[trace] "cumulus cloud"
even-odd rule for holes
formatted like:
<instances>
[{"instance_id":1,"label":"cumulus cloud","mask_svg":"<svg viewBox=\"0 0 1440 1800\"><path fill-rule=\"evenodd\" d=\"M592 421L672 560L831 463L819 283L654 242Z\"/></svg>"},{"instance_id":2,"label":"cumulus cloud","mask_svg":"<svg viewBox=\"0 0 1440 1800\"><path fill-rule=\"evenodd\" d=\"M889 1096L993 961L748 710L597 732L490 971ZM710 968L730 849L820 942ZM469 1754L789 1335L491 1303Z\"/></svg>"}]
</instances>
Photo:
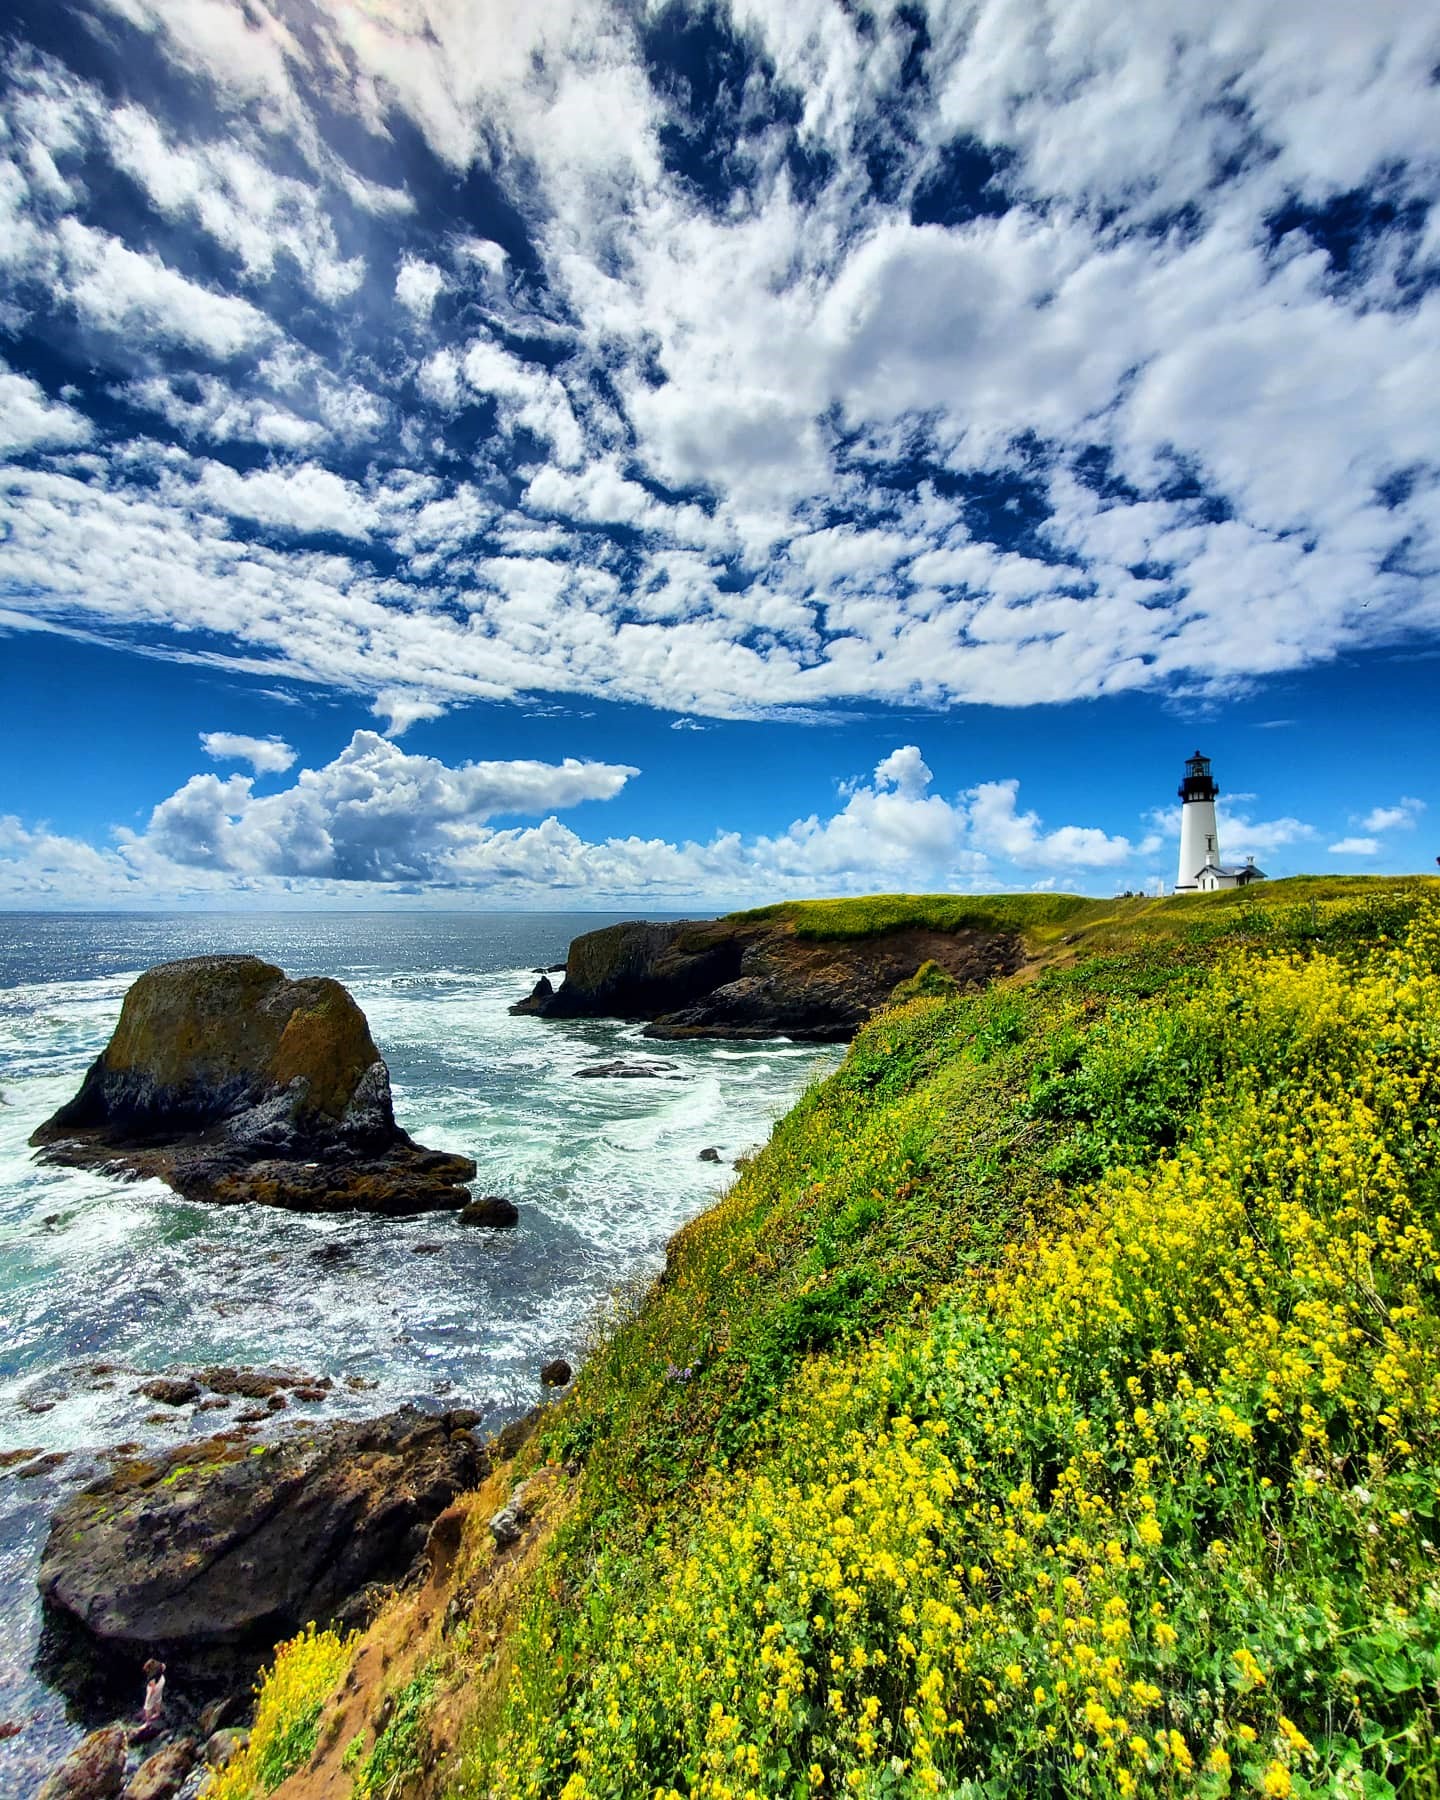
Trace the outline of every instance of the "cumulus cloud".
<instances>
[{"instance_id":1,"label":"cumulus cloud","mask_svg":"<svg viewBox=\"0 0 1440 1800\"><path fill-rule=\"evenodd\" d=\"M529 761L484 761L450 767L433 758L409 754L376 733L361 730L334 761L316 770L303 769L291 789L256 798L251 776L198 774L154 809L143 837L143 848L176 863L245 874L316 877L350 881L428 880L442 874L454 849L495 815L538 813L614 796L637 771L631 767L566 759L561 765Z\"/></svg>"},{"instance_id":2,"label":"cumulus cloud","mask_svg":"<svg viewBox=\"0 0 1440 1800\"><path fill-rule=\"evenodd\" d=\"M980 891L1049 883L1072 886L1083 871L1113 870L1140 854L1126 839L1083 824L1045 829L1033 811L1019 812L1015 780L985 783L950 798L938 792L918 746L903 745L882 758L868 777L844 784L836 809L795 819L785 829L748 835L722 828L705 841L616 836L589 840L554 816L555 810L614 796L639 772L626 766L581 762L480 762L451 767L433 758L408 754L373 732L360 731L330 764L306 770L278 794L258 796L251 775L197 774L154 808L144 831L118 830L114 848L102 850L10 820L0 832L0 895L58 900L64 888L119 900L233 892L282 893L323 903L403 885L521 905L572 899L720 904L752 898L904 889ZM260 763L276 742L207 733L207 750ZM491 823L509 814L538 822Z\"/></svg>"},{"instance_id":3,"label":"cumulus cloud","mask_svg":"<svg viewBox=\"0 0 1440 1800\"><path fill-rule=\"evenodd\" d=\"M200 733L200 741L207 755L218 761L248 761L256 774L281 773L290 768L297 759L297 753L279 737L273 735L263 738L230 732L216 731Z\"/></svg>"},{"instance_id":4,"label":"cumulus cloud","mask_svg":"<svg viewBox=\"0 0 1440 1800\"><path fill-rule=\"evenodd\" d=\"M1330 853L1339 855L1367 857L1377 855L1382 847L1375 837L1349 836L1332 843L1328 847Z\"/></svg>"},{"instance_id":5,"label":"cumulus cloud","mask_svg":"<svg viewBox=\"0 0 1440 1800\"><path fill-rule=\"evenodd\" d=\"M1390 806L1377 806L1358 821L1363 831L1370 833L1385 832L1396 829L1411 829L1416 825L1419 815L1426 810L1425 801L1411 797L1403 797L1397 804Z\"/></svg>"}]
</instances>

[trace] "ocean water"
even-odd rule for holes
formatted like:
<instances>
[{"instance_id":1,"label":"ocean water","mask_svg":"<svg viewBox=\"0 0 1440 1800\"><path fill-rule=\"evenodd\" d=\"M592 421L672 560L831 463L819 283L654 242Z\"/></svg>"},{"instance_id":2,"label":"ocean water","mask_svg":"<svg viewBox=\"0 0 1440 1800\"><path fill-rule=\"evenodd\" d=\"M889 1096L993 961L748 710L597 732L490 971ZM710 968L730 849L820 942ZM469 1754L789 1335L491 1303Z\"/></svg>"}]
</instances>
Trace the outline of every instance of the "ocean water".
<instances>
[{"instance_id":1,"label":"ocean water","mask_svg":"<svg viewBox=\"0 0 1440 1800\"><path fill-rule=\"evenodd\" d=\"M510 1018L507 1009L581 932L612 921L599 914L333 914L115 917L0 914L0 1449L67 1453L55 1471L28 1480L0 1470L0 1719L24 1728L0 1747L0 1795L23 1795L79 1730L31 1670L39 1627L34 1580L51 1511L60 1495L98 1469L97 1452L120 1441L170 1445L224 1426L228 1415L159 1409L134 1393L143 1378L201 1363L286 1364L335 1382L320 1416L373 1414L406 1401L433 1407L473 1404L496 1426L540 1398L539 1366L555 1354L575 1362L612 1299L659 1270L666 1240L729 1184L733 1157L757 1145L809 1081L833 1068L839 1052L787 1042L650 1044L635 1023ZM355 993L391 1071L397 1120L426 1145L468 1153L478 1164L475 1192L506 1194L520 1207L520 1225L504 1234L459 1227L448 1214L398 1221L186 1204L157 1182L134 1183L36 1165L26 1140L70 1094L112 1030L126 987L146 966L178 956L253 950L295 975L332 974ZM577 1068L634 1052L669 1066L670 1080L575 1079ZM720 1164L698 1160L707 1145L720 1149Z\"/></svg>"}]
</instances>

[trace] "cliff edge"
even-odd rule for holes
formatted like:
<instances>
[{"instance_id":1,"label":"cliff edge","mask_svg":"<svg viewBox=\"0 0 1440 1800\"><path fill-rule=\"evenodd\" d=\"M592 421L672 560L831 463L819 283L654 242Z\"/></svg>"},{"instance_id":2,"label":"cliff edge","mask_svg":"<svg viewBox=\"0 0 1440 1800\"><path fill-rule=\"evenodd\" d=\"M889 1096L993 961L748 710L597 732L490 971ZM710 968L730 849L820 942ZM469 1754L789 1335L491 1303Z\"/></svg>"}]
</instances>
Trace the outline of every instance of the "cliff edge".
<instances>
[{"instance_id":1,"label":"cliff edge","mask_svg":"<svg viewBox=\"0 0 1440 1800\"><path fill-rule=\"evenodd\" d=\"M780 1036L811 1042L847 1041L889 998L894 988L930 961L946 972L962 990L977 990L1020 967L1026 955L1021 932L970 927L947 930L913 924L867 936L802 937L791 920L735 915L715 920L620 924L585 934L571 944L563 985L555 991L547 980L511 1011L548 1018L612 1017L648 1019L645 1036L658 1039L706 1038L747 1039Z\"/></svg>"}]
</instances>

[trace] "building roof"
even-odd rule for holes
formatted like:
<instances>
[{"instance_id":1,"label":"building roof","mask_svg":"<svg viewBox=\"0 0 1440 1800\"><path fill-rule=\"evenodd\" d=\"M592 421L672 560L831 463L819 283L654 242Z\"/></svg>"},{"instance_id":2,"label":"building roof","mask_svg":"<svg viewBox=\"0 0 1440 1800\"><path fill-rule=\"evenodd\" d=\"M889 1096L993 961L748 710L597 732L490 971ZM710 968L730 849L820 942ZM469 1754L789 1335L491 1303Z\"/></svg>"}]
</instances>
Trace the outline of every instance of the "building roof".
<instances>
[{"instance_id":1,"label":"building roof","mask_svg":"<svg viewBox=\"0 0 1440 1800\"><path fill-rule=\"evenodd\" d=\"M1219 875L1232 878L1241 878L1262 879L1267 878L1264 871L1255 866L1253 862L1235 865L1224 865L1208 859L1196 873L1195 880L1209 870Z\"/></svg>"}]
</instances>

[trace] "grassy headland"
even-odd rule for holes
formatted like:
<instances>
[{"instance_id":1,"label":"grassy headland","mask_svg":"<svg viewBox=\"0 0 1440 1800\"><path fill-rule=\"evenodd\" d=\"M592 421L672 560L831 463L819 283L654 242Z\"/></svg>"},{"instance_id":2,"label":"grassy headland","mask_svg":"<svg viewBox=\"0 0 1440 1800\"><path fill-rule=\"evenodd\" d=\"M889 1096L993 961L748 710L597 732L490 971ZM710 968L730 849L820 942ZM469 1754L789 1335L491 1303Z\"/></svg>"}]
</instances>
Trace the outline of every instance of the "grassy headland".
<instances>
[{"instance_id":1,"label":"grassy headland","mask_svg":"<svg viewBox=\"0 0 1440 1800\"><path fill-rule=\"evenodd\" d=\"M605 1335L530 1454L567 1473L515 1625L498 1645L458 1622L427 1639L416 1727L391 1791L505 1797L828 1795L1416 1794L1440 1789L1440 1502L1440 916L1435 883L1314 881L1170 901L912 897L796 904L795 928L863 933L905 922L1021 925L1036 956L1029 980L905 1001L861 1032L840 1071L806 1095L722 1201L675 1239L661 1283Z\"/></svg>"}]
</instances>

